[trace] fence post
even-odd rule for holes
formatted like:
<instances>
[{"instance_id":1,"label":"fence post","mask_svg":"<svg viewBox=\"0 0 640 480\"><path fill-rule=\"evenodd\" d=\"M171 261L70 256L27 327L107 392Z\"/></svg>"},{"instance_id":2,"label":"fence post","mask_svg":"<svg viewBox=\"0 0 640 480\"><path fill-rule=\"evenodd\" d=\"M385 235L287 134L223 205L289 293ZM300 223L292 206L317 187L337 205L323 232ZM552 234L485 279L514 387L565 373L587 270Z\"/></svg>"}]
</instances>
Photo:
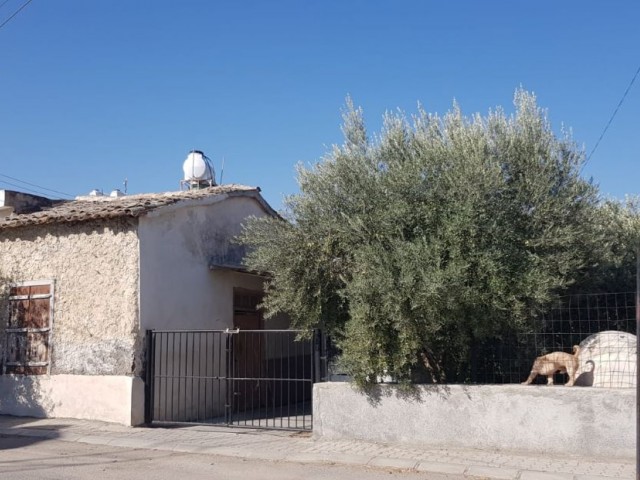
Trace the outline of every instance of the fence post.
<instances>
[{"instance_id":1,"label":"fence post","mask_svg":"<svg viewBox=\"0 0 640 480\"><path fill-rule=\"evenodd\" d=\"M228 330L224 332L225 338L225 388L226 392L225 405L225 417L226 425L231 425L232 421L233 393L233 386L231 378L235 374L232 370L233 365L233 361L231 357L232 353L232 344L233 338Z\"/></svg>"},{"instance_id":2,"label":"fence post","mask_svg":"<svg viewBox=\"0 0 640 480\"><path fill-rule=\"evenodd\" d=\"M636 327L636 480L640 480L640 242L636 247L636 292L635 305Z\"/></svg>"},{"instance_id":3,"label":"fence post","mask_svg":"<svg viewBox=\"0 0 640 480\"><path fill-rule=\"evenodd\" d=\"M313 383L316 383L322 381L321 376L321 366L320 362L321 356L320 352L321 348L321 331L318 329L313 329L313 362L314 368Z\"/></svg>"},{"instance_id":4,"label":"fence post","mask_svg":"<svg viewBox=\"0 0 640 480\"><path fill-rule=\"evenodd\" d=\"M154 365L153 330L146 330L145 341L145 403L144 420L145 424L150 424L153 420L153 405L154 401L153 396L154 384Z\"/></svg>"}]
</instances>

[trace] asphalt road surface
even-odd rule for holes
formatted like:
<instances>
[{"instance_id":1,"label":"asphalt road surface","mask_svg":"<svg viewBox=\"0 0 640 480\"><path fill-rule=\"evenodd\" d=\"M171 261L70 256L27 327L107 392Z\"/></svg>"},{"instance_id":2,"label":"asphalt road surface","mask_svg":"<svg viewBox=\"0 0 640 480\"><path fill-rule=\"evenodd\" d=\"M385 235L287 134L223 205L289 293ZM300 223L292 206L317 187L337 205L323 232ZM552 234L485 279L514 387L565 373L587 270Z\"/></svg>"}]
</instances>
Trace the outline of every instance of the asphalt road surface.
<instances>
[{"instance_id":1,"label":"asphalt road surface","mask_svg":"<svg viewBox=\"0 0 640 480\"><path fill-rule=\"evenodd\" d=\"M412 472L390 469L335 465L303 464L283 462L274 462L208 455L166 452L151 450L122 448L35 438L0 436L0 478L15 480L75 480L79 479L102 480L156 479L161 480L254 480L288 480L301 479L308 480L331 479L412 480L416 479L431 480L461 480L470 478L459 475L442 475Z\"/></svg>"}]
</instances>

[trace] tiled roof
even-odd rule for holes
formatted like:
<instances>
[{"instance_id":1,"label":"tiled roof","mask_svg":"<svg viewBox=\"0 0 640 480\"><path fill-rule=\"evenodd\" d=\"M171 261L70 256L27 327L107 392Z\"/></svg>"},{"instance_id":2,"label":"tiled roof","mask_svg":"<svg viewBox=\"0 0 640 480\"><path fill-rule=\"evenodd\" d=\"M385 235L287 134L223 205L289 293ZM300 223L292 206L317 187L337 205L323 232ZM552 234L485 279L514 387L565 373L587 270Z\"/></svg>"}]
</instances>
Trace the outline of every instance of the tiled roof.
<instances>
[{"instance_id":1,"label":"tiled roof","mask_svg":"<svg viewBox=\"0 0 640 480\"><path fill-rule=\"evenodd\" d=\"M152 210L187 200L194 200L223 195L234 196L245 195L257 198L267 210L275 214L259 194L260 188L231 184L211 187L199 190L146 194L131 195L119 197L82 197L75 200L59 202L50 207L37 212L25 214L14 214L0 219L0 229L6 229L31 225L38 225L56 223L72 223L100 219L107 219L121 217L138 217Z\"/></svg>"}]
</instances>

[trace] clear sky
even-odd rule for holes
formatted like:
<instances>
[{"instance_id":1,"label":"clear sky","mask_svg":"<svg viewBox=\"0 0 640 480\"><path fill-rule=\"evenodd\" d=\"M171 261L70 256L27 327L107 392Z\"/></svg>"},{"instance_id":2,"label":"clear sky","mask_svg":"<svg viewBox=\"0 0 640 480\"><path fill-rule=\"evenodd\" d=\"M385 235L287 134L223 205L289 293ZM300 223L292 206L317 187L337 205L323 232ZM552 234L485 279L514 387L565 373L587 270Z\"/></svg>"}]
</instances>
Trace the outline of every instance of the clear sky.
<instances>
[{"instance_id":1,"label":"clear sky","mask_svg":"<svg viewBox=\"0 0 640 480\"><path fill-rule=\"evenodd\" d=\"M317 162L333 143L341 143L340 112L348 93L364 111L371 132L379 130L383 112L399 108L413 114L419 101L430 112L444 113L456 98L466 115L501 105L511 112L513 92L519 85L536 93L540 105L548 109L554 128L571 127L576 141L590 152L640 64L640 2L576 0L497 1L359 0L200 0L34 0L0 30L0 176L0 181L15 183L9 176L73 195L85 194L95 187L107 191L121 187L127 177L129 193L178 190L184 159L191 148L205 151L219 172L224 157L224 181L260 186L268 202L280 209L283 196L297 191L295 164ZM583 173L599 184L603 193L617 198L640 191L640 77ZM7 0L0 5L1 24L27 0ZM0 188L16 189L2 182Z\"/></svg>"}]
</instances>

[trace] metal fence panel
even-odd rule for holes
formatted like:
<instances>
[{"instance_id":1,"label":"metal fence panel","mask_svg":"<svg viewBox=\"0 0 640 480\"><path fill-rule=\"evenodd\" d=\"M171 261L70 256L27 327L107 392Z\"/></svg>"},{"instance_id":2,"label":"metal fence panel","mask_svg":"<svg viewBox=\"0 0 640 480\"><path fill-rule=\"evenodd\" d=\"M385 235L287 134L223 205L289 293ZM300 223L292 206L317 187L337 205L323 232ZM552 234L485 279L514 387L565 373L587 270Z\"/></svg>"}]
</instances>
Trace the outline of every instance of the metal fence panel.
<instances>
[{"instance_id":1,"label":"metal fence panel","mask_svg":"<svg viewBox=\"0 0 640 480\"><path fill-rule=\"evenodd\" d=\"M188 331L147 331L147 353L146 422L193 423L256 428L312 430L311 400L313 382L320 379L321 365L319 333L294 330L192 330Z\"/></svg>"}]
</instances>

